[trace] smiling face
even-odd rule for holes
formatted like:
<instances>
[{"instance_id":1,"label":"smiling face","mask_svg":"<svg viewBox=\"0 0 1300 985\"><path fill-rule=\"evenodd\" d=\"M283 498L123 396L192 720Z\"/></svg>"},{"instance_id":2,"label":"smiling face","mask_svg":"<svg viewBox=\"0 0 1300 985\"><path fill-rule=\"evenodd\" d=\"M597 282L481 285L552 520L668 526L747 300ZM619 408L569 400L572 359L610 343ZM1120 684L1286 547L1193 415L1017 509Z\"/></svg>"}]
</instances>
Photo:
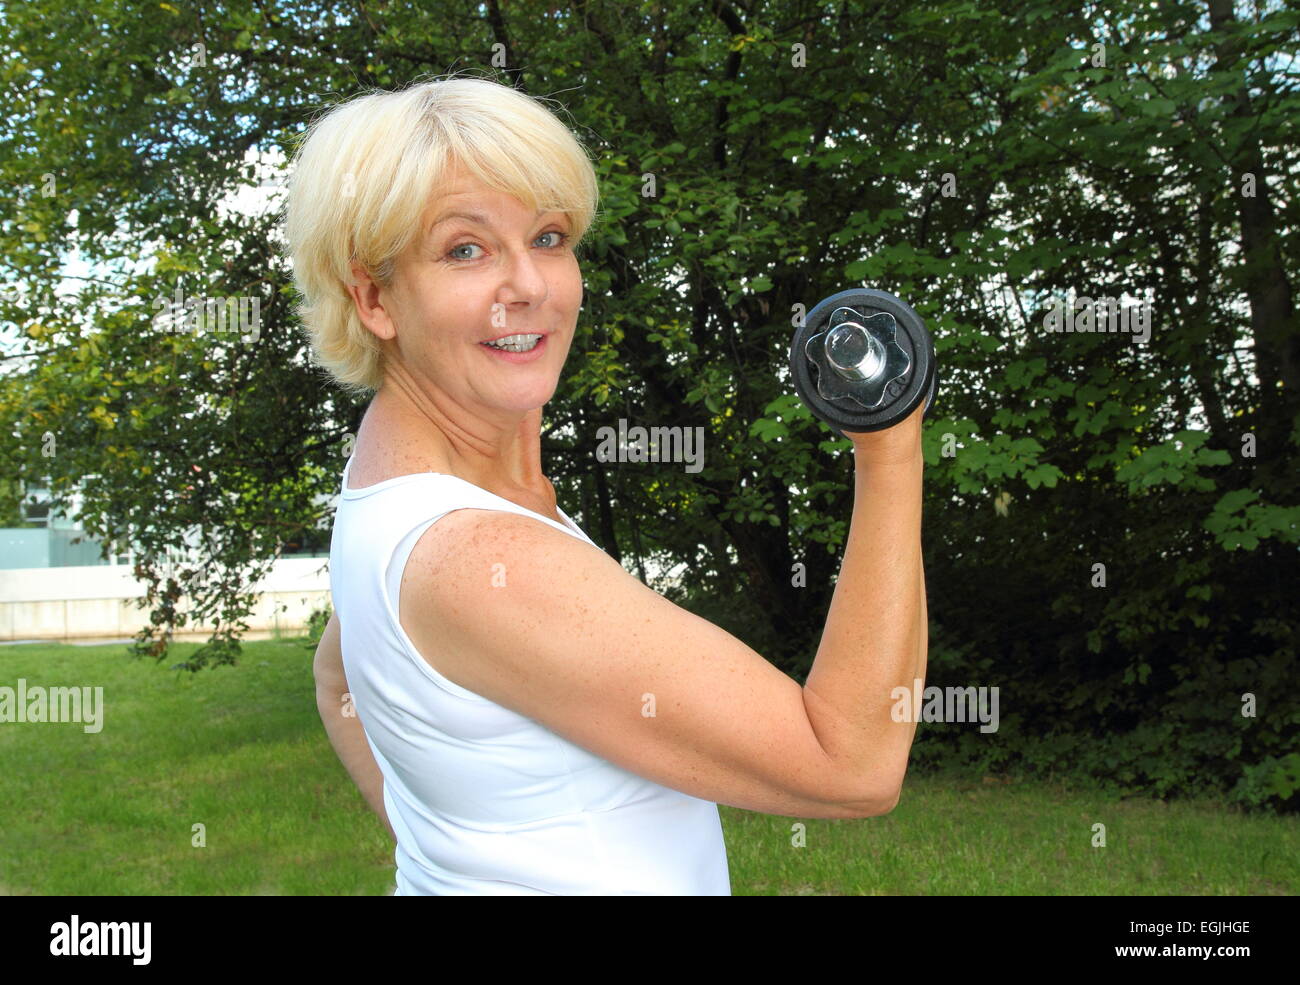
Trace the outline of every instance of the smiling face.
<instances>
[{"instance_id":1,"label":"smiling face","mask_svg":"<svg viewBox=\"0 0 1300 985\"><path fill-rule=\"evenodd\" d=\"M367 326L384 340L389 375L400 374L419 391L447 396L464 412L491 418L494 411L516 414L542 407L553 394L572 340L583 295L581 271L572 249L570 221L560 212L533 214L519 200L494 189L463 170L454 175L446 193L435 198L422 215L420 230L410 248L396 260L391 286L383 292L383 312ZM514 334L544 336L538 350L525 356L504 355L485 346L484 341Z\"/></svg>"}]
</instances>

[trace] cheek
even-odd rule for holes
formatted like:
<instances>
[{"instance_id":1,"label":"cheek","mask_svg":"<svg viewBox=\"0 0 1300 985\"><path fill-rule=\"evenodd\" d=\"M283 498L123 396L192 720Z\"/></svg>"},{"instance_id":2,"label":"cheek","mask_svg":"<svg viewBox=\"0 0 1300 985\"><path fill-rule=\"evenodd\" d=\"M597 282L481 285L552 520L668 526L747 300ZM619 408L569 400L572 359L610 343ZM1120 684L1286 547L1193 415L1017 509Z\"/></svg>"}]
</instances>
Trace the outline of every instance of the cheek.
<instances>
[{"instance_id":1,"label":"cheek","mask_svg":"<svg viewBox=\"0 0 1300 985\"><path fill-rule=\"evenodd\" d=\"M567 271L563 280L561 289L565 300L576 307L581 305L584 295L583 279L580 269L574 259L571 265L571 269Z\"/></svg>"}]
</instances>

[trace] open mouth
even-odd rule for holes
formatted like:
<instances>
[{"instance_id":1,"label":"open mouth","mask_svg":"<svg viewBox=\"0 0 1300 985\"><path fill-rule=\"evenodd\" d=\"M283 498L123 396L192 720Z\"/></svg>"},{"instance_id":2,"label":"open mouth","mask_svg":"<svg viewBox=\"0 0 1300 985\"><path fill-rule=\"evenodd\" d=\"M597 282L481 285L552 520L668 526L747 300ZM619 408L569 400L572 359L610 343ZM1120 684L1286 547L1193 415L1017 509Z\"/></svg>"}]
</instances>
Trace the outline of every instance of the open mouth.
<instances>
[{"instance_id":1,"label":"open mouth","mask_svg":"<svg viewBox=\"0 0 1300 985\"><path fill-rule=\"evenodd\" d=\"M491 353L496 359L507 362L524 364L540 360L547 350L549 335L535 333L522 333L478 344Z\"/></svg>"},{"instance_id":2,"label":"open mouth","mask_svg":"<svg viewBox=\"0 0 1300 985\"><path fill-rule=\"evenodd\" d=\"M487 342L479 343L490 348L500 351L519 353L532 351L541 343L543 336L539 334L524 333L505 337Z\"/></svg>"}]
</instances>

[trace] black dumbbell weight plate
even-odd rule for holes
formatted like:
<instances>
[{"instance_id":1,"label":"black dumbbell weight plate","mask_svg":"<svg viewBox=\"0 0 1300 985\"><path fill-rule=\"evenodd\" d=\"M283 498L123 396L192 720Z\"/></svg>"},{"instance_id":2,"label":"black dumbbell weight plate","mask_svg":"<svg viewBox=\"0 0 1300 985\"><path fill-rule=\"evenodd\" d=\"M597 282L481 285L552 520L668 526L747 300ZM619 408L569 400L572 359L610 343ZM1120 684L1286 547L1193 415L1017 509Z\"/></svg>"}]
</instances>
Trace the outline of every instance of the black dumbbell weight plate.
<instances>
[{"instance_id":1,"label":"black dumbbell weight plate","mask_svg":"<svg viewBox=\"0 0 1300 985\"><path fill-rule=\"evenodd\" d=\"M924 399L927 413L937 390L933 341L916 312L903 301L884 291L861 288L839 292L818 303L807 315L804 325L796 330L791 346L790 365L795 387L814 415L840 434L880 431L906 418ZM833 361L845 365L858 359L875 371L861 380L833 367ZM833 336L827 334L845 322L847 326Z\"/></svg>"}]
</instances>

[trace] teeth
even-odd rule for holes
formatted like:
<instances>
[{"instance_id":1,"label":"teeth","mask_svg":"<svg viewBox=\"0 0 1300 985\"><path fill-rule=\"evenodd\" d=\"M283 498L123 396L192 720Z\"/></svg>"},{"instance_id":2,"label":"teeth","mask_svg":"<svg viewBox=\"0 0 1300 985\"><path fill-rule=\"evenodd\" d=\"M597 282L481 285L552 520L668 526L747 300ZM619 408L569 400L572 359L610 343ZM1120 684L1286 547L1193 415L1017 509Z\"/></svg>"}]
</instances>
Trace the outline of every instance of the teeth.
<instances>
[{"instance_id":1,"label":"teeth","mask_svg":"<svg viewBox=\"0 0 1300 985\"><path fill-rule=\"evenodd\" d=\"M492 347L509 351L521 352L531 350L543 336L536 334L518 334L483 343Z\"/></svg>"}]
</instances>

